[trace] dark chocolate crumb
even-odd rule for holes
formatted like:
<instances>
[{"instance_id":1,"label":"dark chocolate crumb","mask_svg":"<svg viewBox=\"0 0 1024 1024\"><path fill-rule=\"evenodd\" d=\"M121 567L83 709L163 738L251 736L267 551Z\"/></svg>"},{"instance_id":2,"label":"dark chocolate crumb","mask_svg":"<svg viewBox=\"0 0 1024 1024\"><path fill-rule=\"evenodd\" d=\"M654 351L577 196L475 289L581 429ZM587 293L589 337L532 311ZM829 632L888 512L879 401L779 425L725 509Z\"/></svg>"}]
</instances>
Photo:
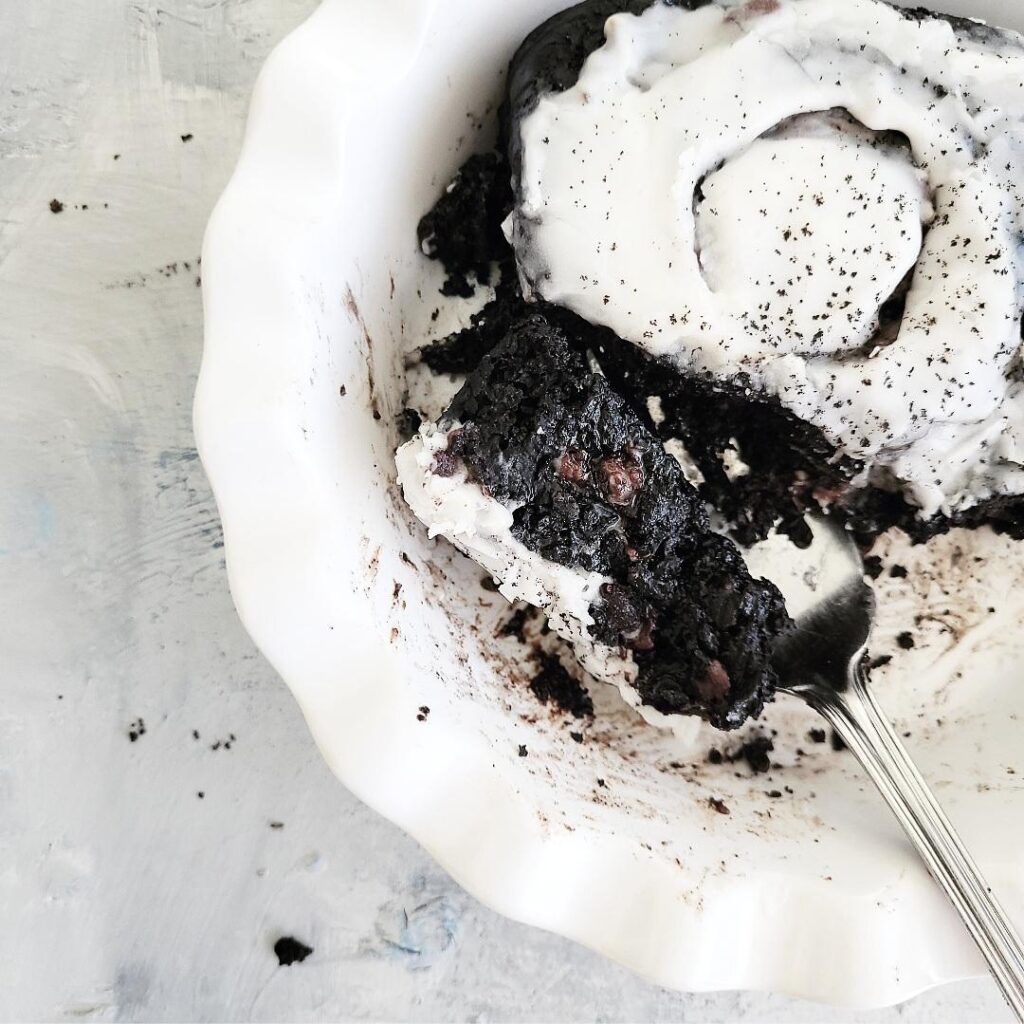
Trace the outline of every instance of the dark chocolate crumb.
<instances>
[{"instance_id":1,"label":"dark chocolate crumb","mask_svg":"<svg viewBox=\"0 0 1024 1024\"><path fill-rule=\"evenodd\" d=\"M518 747L518 755L520 758L524 758L528 756L527 746L521 743Z\"/></svg>"},{"instance_id":2,"label":"dark chocolate crumb","mask_svg":"<svg viewBox=\"0 0 1024 1024\"><path fill-rule=\"evenodd\" d=\"M194 729L192 731L192 735L193 739L198 741L200 738L200 734L198 730Z\"/></svg>"},{"instance_id":3,"label":"dark chocolate crumb","mask_svg":"<svg viewBox=\"0 0 1024 1024\"><path fill-rule=\"evenodd\" d=\"M890 568L889 573L890 577L895 578L906 578L908 574L908 571L906 567L900 564L895 564Z\"/></svg>"},{"instance_id":4,"label":"dark chocolate crumb","mask_svg":"<svg viewBox=\"0 0 1024 1024\"><path fill-rule=\"evenodd\" d=\"M400 437L403 441L411 438L418 432L422 422L422 418L417 410L410 407L406 407L399 414L396 420Z\"/></svg>"},{"instance_id":5,"label":"dark chocolate crumb","mask_svg":"<svg viewBox=\"0 0 1024 1024\"><path fill-rule=\"evenodd\" d=\"M197 795L197 798L201 800L205 798L205 794L204 791L198 791L196 795Z\"/></svg>"},{"instance_id":6,"label":"dark chocolate crumb","mask_svg":"<svg viewBox=\"0 0 1024 1024\"><path fill-rule=\"evenodd\" d=\"M185 133L180 136L182 142L187 143L193 140L194 136L192 133Z\"/></svg>"},{"instance_id":7,"label":"dark chocolate crumb","mask_svg":"<svg viewBox=\"0 0 1024 1024\"><path fill-rule=\"evenodd\" d=\"M582 743L584 738L581 732L574 731L570 731L569 735L572 740L577 743Z\"/></svg>"},{"instance_id":8,"label":"dark chocolate crumb","mask_svg":"<svg viewBox=\"0 0 1024 1024\"><path fill-rule=\"evenodd\" d=\"M284 823L280 821L269 821L269 827L274 830L280 830L284 828Z\"/></svg>"},{"instance_id":9,"label":"dark chocolate crumb","mask_svg":"<svg viewBox=\"0 0 1024 1024\"><path fill-rule=\"evenodd\" d=\"M599 788L608 788L605 779L601 778L597 778L596 783Z\"/></svg>"},{"instance_id":10,"label":"dark chocolate crumb","mask_svg":"<svg viewBox=\"0 0 1024 1024\"><path fill-rule=\"evenodd\" d=\"M876 555L864 557L863 562L864 572L870 579L877 579L881 574L883 569L881 557Z\"/></svg>"},{"instance_id":11,"label":"dark chocolate crumb","mask_svg":"<svg viewBox=\"0 0 1024 1024\"><path fill-rule=\"evenodd\" d=\"M834 730L831 731L830 740L832 749L836 751L843 751L847 749L847 745L841 736Z\"/></svg>"},{"instance_id":12,"label":"dark chocolate crumb","mask_svg":"<svg viewBox=\"0 0 1024 1024\"><path fill-rule=\"evenodd\" d=\"M723 800L711 796L708 801L710 807L720 814L727 815L731 813L730 810Z\"/></svg>"},{"instance_id":13,"label":"dark chocolate crumb","mask_svg":"<svg viewBox=\"0 0 1024 1024\"><path fill-rule=\"evenodd\" d=\"M339 387L339 393L340 397L345 397L347 394L347 389L344 384Z\"/></svg>"},{"instance_id":14,"label":"dark chocolate crumb","mask_svg":"<svg viewBox=\"0 0 1024 1024\"><path fill-rule=\"evenodd\" d=\"M134 743L146 733L146 727L143 719L140 716L136 721L132 722L129 726L127 734L130 742Z\"/></svg>"},{"instance_id":15,"label":"dark chocolate crumb","mask_svg":"<svg viewBox=\"0 0 1024 1024\"><path fill-rule=\"evenodd\" d=\"M909 631L904 631L897 636L896 640L897 644L901 649L906 650L912 649L915 645L915 640L913 634Z\"/></svg>"},{"instance_id":16,"label":"dark chocolate crumb","mask_svg":"<svg viewBox=\"0 0 1024 1024\"><path fill-rule=\"evenodd\" d=\"M500 635L514 637L521 642L525 642L524 628L529 618L529 611L525 608L520 608L513 612L509 619L500 627Z\"/></svg>"},{"instance_id":17,"label":"dark chocolate crumb","mask_svg":"<svg viewBox=\"0 0 1024 1024\"><path fill-rule=\"evenodd\" d=\"M781 798L783 794L780 790L775 789L767 791L766 795L772 799L776 799Z\"/></svg>"},{"instance_id":18,"label":"dark chocolate crumb","mask_svg":"<svg viewBox=\"0 0 1024 1024\"><path fill-rule=\"evenodd\" d=\"M592 698L585 688L568 673L558 658L552 655L543 655L540 670L530 683L530 689L541 702L554 706L578 719L593 716L594 710Z\"/></svg>"},{"instance_id":19,"label":"dark chocolate crumb","mask_svg":"<svg viewBox=\"0 0 1024 1024\"><path fill-rule=\"evenodd\" d=\"M882 667L888 664L892 661L892 655L886 654L873 657L868 661L867 666L869 670Z\"/></svg>"},{"instance_id":20,"label":"dark chocolate crumb","mask_svg":"<svg viewBox=\"0 0 1024 1024\"><path fill-rule=\"evenodd\" d=\"M485 575L481 580L481 587L486 591L494 593L499 591L498 585L490 575Z\"/></svg>"},{"instance_id":21,"label":"dark chocolate crumb","mask_svg":"<svg viewBox=\"0 0 1024 1024\"><path fill-rule=\"evenodd\" d=\"M730 756L729 760L733 762L740 760L744 760L750 768L752 772L756 774L767 773L772 767L769 754L773 749L773 742L769 737L761 735L753 738L744 743L735 754Z\"/></svg>"},{"instance_id":22,"label":"dark chocolate crumb","mask_svg":"<svg viewBox=\"0 0 1024 1024\"><path fill-rule=\"evenodd\" d=\"M278 959L279 965L286 966L302 962L314 952L313 948L290 936L285 936L278 939L274 944L273 949Z\"/></svg>"},{"instance_id":23,"label":"dark chocolate crumb","mask_svg":"<svg viewBox=\"0 0 1024 1024\"><path fill-rule=\"evenodd\" d=\"M707 761L714 765L719 765L723 763L724 759L723 754L716 748L711 748L707 755Z\"/></svg>"},{"instance_id":24,"label":"dark chocolate crumb","mask_svg":"<svg viewBox=\"0 0 1024 1024\"><path fill-rule=\"evenodd\" d=\"M64 210L64 203L55 198L50 201L49 206L51 213L58 214Z\"/></svg>"},{"instance_id":25,"label":"dark chocolate crumb","mask_svg":"<svg viewBox=\"0 0 1024 1024\"><path fill-rule=\"evenodd\" d=\"M809 731L808 737L812 742L821 744L825 742L827 738L826 732L824 729L814 728Z\"/></svg>"}]
</instances>

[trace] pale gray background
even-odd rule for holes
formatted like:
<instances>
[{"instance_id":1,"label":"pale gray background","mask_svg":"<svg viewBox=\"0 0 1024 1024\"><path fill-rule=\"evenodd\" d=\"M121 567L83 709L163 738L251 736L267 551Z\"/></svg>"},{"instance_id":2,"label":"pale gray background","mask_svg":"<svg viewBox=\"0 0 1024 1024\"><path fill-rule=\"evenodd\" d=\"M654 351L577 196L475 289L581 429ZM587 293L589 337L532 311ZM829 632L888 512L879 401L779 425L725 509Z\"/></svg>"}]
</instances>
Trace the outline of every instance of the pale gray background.
<instances>
[{"instance_id":1,"label":"pale gray background","mask_svg":"<svg viewBox=\"0 0 1024 1024\"><path fill-rule=\"evenodd\" d=\"M196 263L204 222L233 165L253 77L272 45L314 8L316 0L0 0L0 680L0 1017L12 1020L234 1020L985 1021L1008 1018L990 983L957 984L896 1009L857 1015L774 997L750 995L683 996L657 989L563 940L503 920L468 898L406 837L351 798L323 767L290 696L241 631L227 594L218 517L192 442L189 410L201 348L201 312ZM316 948L305 964L280 969L270 947L280 933L293 933ZM147 732L132 744L128 730L140 716ZM58 216L48 210L53 197L66 204Z\"/></svg>"}]
</instances>

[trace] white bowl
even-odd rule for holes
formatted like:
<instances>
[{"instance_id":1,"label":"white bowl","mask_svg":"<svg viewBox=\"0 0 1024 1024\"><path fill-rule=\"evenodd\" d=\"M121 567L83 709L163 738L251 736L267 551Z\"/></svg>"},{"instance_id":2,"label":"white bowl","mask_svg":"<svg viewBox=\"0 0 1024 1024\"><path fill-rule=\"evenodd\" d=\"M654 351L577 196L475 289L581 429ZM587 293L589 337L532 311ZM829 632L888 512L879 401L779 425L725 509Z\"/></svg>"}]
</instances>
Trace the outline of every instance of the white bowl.
<instances>
[{"instance_id":1,"label":"white bowl","mask_svg":"<svg viewBox=\"0 0 1024 1024\"><path fill-rule=\"evenodd\" d=\"M404 508L393 477L394 417L403 405L403 353L429 333L439 274L417 251L414 226L462 159L486 143L504 63L524 33L563 4L560 0L329 0L272 55L257 84L242 159L210 222L203 256L206 346L196 402L196 434L223 515L231 590L247 630L292 689L328 762L349 789L418 839L474 896L511 917L572 937L664 985L691 990L762 989L855 1006L879 1006L982 969L968 939L849 755L807 741L811 713L782 700L767 715L782 767L769 778L703 760L723 738L702 727L676 738L644 725L609 692L598 692L599 713L581 745L568 736L575 725L539 706L528 690L524 647L494 634L504 602L480 586L480 573L444 545L429 543ZM898 655L877 682L881 698L909 734L908 744L1016 920L1024 922L1024 799L1018 717L1024 714L1024 632L1020 627L1024 563L1015 544L985 533L953 535L899 557L922 568L908 582L883 578L876 649ZM959 4L959 10L1024 28L1024 12L1010 0ZM913 651L898 651L893 636L911 627L919 640ZM732 814L712 811L708 797L724 799Z\"/></svg>"}]
</instances>

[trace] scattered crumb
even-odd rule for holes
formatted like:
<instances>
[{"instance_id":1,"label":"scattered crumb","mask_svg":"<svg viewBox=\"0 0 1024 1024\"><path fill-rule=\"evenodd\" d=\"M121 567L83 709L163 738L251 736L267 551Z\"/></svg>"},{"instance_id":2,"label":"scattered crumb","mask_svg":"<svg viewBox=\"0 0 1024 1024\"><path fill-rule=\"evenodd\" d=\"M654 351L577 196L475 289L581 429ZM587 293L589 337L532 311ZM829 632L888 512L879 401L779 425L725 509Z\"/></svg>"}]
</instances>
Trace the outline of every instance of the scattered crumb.
<instances>
[{"instance_id":1,"label":"scattered crumb","mask_svg":"<svg viewBox=\"0 0 1024 1024\"><path fill-rule=\"evenodd\" d=\"M577 718L592 717L594 713L593 701L586 689L566 671L558 658L552 655L543 655L540 670L530 683L530 689L542 703L553 705Z\"/></svg>"},{"instance_id":2,"label":"scattered crumb","mask_svg":"<svg viewBox=\"0 0 1024 1024\"><path fill-rule=\"evenodd\" d=\"M874 555L863 558L863 566L865 575L872 579L877 579L881 574L883 569L881 556Z\"/></svg>"},{"instance_id":3,"label":"scattered crumb","mask_svg":"<svg viewBox=\"0 0 1024 1024\"><path fill-rule=\"evenodd\" d=\"M708 803L710 807L720 814L727 815L731 813L730 810L722 799L709 796Z\"/></svg>"},{"instance_id":4,"label":"scattered crumb","mask_svg":"<svg viewBox=\"0 0 1024 1024\"><path fill-rule=\"evenodd\" d=\"M197 798L201 800L205 798L205 792L203 791L198 791L196 795L197 795Z\"/></svg>"},{"instance_id":5,"label":"scattered crumb","mask_svg":"<svg viewBox=\"0 0 1024 1024\"><path fill-rule=\"evenodd\" d=\"M347 389L344 384L339 387L339 393L340 397L345 397L347 394Z\"/></svg>"},{"instance_id":6,"label":"scattered crumb","mask_svg":"<svg viewBox=\"0 0 1024 1024\"><path fill-rule=\"evenodd\" d=\"M127 734L130 742L134 743L146 733L146 727L143 719L140 716L136 721L132 722L129 726Z\"/></svg>"},{"instance_id":7,"label":"scattered crumb","mask_svg":"<svg viewBox=\"0 0 1024 1024\"><path fill-rule=\"evenodd\" d=\"M847 749L847 745L840 735L834 730L832 730L830 738L832 749L836 751L843 751Z\"/></svg>"},{"instance_id":8,"label":"scattered crumb","mask_svg":"<svg viewBox=\"0 0 1024 1024\"><path fill-rule=\"evenodd\" d=\"M528 756L528 750L526 745L520 744L518 747L518 756L523 758Z\"/></svg>"},{"instance_id":9,"label":"scattered crumb","mask_svg":"<svg viewBox=\"0 0 1024 1024\"><path fill-rule=\"evenodd\" d=\"M269 827L274 830L280 830L284 828L284 823L280 821L269 821Z\"/></svg>"},{"instance_id":10,"label":"scattered crumb","mask_svg":"<svg viewBox=\"0 0 1024 1024\"><path fill-rule=\"evenodd\" d=\"M605 779L601 778L597 778L596 783L599 788L608 788Z\"/></svg>"},{"instance_id":11,"label":"scattered crumb","mask_svg":"<svg viewBox=\"0 0 1024 1024\"><path fill-rule=\"evenodd\" d=\"M513 612L509 618L500 628L500 635L514 637L522 642L527 642L524 633L524 627L529 618L528 609L522 608Z\"/></svg>"},{"instance_id":12,"label":"scattered crumb","mask_svg":"<svg viewBox=\"0 0 1024 1024\"><path fill-rule=\"evenodd\" d=\"M424 705L419 707L416 717L418 721L426 721L430 713L430 709L429 706Z\"/></svg>"},{"instance_id":13,"label":"scattered crumb","mask_svg":"<svg viewBox=\"0 0 1024 1024\"><path fill-rule=\"evenodd\" d=\"M772 766L768 755L774 748L773 742L767 735L758 735L744 742L741 746L731 753L724 753L717 748L711 748L708 752L706 759L708 763L715 765L745 761L750 768L755 774L768 772Z\"/></svg>"},{"instance_id":14,"label":"scattered crumb","mask_svg":"<svg viewBox=\"0 0 1024 1024\"><path fill-rule=\"evenodd\" d=\"M290 966L296 963L301 963L314 952L313 948L290 936L285 936L278 939L274 944L273 949L280 966Z\"/></svg>"},{"instance_id":15,"label":"scattered crumb","mask_svg":"<svg viewBox=\"0 0 1024 1024\"><path fill-rule=\"evenodd\" d=\"M913 634L909 631L904 631L897 636L896 640L897 644L901 649L906 650L914 648L915 644L915 640Z\"/></svg>"},{"instance_id":16,"label":"scattered crumb","mask_svg":"<svg viewBox=\"0 0 1024 1024\"><path fill-rule=\"evenodd\" d=\"M780 790L774 789L766 792L767 796L772 799L777 799L781 798L783 794Z\"/></svg>"},{"instance_id":17,"label":"scattered crumb","mask_svg":"<svg viewBox=\"0 0 1024 1024\"><path fill-rule=\"evenodd\" d=\"M64 203L55 198L50 201L49 206L51 213L58 214L64 210Z\"/></svg>"},{"instance_id":18,"label":"scattered crumb","mask_svg":"<svg viewBox=\"0 0 1024 1024\"><path fill-rule=\"evenodd\" d=\"M825 742L827 738L826 731L823 729L816 728L809 730L808 737L812 742L820 744Z\"/></svg>"},{"instance_id":19,"label":"scattered crumb","mask_svg":"<svg viewBox=\"0 0 1024 1024\"><path fill-rule=\"evenodd\" d=\"M194 136L192 133L185 133L180 136L182 143L187 143L193 140Z\"/></svg>"},{"instance_id":20,"label":"scattered crumb","mask_svg":"<svg viewBox=\"0 0 1024 1024\"><path fill-rule=\"evenodd\" d=\"M868 661L867 666L869 670L882 667L888 664L892 661L892 655L885 654L874 657Z\"/></svg>"},{"instance_id":21,"label":"scattered crumb","mask_svg":"<svg viewBox=\"0 0 1024 1024\"><path fill-rule=\"evenodd\" d=\"M906 578L908 574L908 571L906 567L900 564L895 564L890 568L889 573L890 577L895 578Z\"/></svg>"},{"instance_id":22,"label":"scattered crumb","mask_svg":"<svg viewBox=\"0 0 1024 1024\"><path fill-rule=\"evenodd\" d=\"M405 407L398 415L396 419L399 435L402 440L407 440L416 435L420 428L422 422L422 418L419 412L415 409L411 407Z\"/></svg>"},{"instance_id":23,"label":"scattered crumb","mask_svg":"<svg viewBox=\"0 0 1024 1024\"><path fill-rule=\"evenodd\" d=\"M200 734L198 730L192 729L192 735L193 739L197 741L200 739Z\"/></svg>"},{"instance_id":24,"label":"scattered crumb","mask_svg":"<svg viewBox=\"0 0 1024 1024\"><path fill-rule=\"evenodd\" d=\"M745 742L736 753L730 756L729 760L733 762L740 760L744 760L754 774L767 773L771 768L771 762L768 755L774 748L773 742L769 737L762 735L753 738Z\"/></svg>"},{"instance_id":25,"label":"scattered crumb","mask_svg":"<svg viewBox=\"0 0 1024 1024\"><path fill-rule=\"evenodd\" d=\"M569 735L572 740L577 743L582 743L584 738L582 732L570 731Z\"/></svg>"}]
</instances>

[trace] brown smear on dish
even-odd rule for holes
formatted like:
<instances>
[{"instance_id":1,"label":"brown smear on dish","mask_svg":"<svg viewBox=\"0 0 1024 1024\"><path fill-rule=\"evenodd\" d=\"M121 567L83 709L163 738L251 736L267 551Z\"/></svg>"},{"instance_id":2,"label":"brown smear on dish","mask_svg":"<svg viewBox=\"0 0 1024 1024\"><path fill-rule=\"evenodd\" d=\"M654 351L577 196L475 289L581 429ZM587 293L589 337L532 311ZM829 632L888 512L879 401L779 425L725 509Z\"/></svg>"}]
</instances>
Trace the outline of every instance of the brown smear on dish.
<instances>
[{"instance_id":1,"label":"brown smear on dish","mask_svg":"<svg viewBox=\"0 0 1024 1024\"><path fill-rule=\"evenodd\" d=\"M363 318L356 299L350 287L346 287L344 304L347 311L360 329L365 347L365 358L371 410L374 420L381 420L381 415L379 409L372 356L373 348L373 341Z\"/></svg>"}]
</instances>

